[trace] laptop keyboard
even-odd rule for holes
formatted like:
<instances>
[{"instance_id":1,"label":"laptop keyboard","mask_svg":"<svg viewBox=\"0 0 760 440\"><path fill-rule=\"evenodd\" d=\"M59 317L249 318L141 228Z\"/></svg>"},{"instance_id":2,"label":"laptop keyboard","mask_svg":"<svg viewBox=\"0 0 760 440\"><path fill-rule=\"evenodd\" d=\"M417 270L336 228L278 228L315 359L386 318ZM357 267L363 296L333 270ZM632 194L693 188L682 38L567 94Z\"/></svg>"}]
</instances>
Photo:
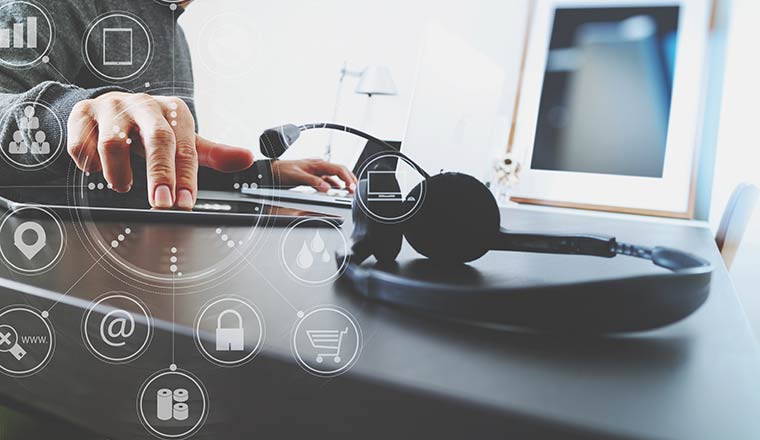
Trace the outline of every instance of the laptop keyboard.
<instances>
[{"instance_id":1,"label":"laptop keyboard","mask_svg":"<svg viewBox=\"0 0 760 440\"><path fill-rule=\"evenodd\" d=\"M299 186L291 189L291 190L297 192L307 194L323 195L331 197L342 197L347 198L351 197L349 191L344 189L331 189L324 193L320 193L310 186Z\"/></svg>"}]
</instances>

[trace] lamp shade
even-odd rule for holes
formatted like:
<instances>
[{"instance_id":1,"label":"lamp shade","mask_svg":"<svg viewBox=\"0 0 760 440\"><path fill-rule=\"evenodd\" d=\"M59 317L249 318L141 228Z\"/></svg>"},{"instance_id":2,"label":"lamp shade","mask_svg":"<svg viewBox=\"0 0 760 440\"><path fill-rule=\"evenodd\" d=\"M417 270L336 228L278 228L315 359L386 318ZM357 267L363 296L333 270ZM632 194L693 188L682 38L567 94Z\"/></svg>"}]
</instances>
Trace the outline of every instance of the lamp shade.
<instances>
[{"instance_id":1,"label":"lamp shade","mask_svg":"<svg viewBox=\"0 0 760 440\"><path fill-rule=\"evenodd\" d=\"M356 94L377 95L397 95L397 90L389 69L387 66L370 65L362 72L360 80L355 91Z\"/></svg>"}]
</instances>

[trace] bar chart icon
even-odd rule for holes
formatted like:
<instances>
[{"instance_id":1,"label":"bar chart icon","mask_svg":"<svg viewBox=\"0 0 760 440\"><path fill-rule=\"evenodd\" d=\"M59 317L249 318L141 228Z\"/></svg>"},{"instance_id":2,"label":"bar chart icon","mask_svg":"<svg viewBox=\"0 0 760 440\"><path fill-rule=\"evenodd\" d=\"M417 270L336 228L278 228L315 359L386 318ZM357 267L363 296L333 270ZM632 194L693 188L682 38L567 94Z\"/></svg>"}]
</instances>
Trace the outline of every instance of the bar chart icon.
<instances>
[{"instance_id":1,"label":"bar chart icon","mask_svg":"<svg viewBox=\"0 0 760 440\"><path fill-rule=\"evenodd\" d=\"M12 29L0 29L0 49L17 48L37 48L37 17L26 17L26 23L14 23Z\"/></svg>"}]
</instances>

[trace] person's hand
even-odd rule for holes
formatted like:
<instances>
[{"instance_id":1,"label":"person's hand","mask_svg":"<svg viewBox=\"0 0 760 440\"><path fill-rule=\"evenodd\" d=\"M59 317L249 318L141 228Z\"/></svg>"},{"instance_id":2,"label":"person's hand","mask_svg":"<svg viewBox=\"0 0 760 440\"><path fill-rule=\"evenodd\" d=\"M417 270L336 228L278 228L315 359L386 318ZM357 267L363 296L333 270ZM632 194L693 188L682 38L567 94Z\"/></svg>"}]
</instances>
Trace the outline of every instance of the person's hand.
<instances>
[{"instance_id":1,"label":"person's hand","mask_svg":"<svg viewBox=\"0 0 760 440\"><path fill-rule=\"evenodd\" d=\"M355 175L344 166L316 159L306 159L308 160L280 161L272 161L272 168L273 174L280 185L287 186L309 185L321 192L326 192L331 188L339 188L343 187L353 193L356 187L357 179ZM343 185L334 177L335 175L342 181Z\"/></svg>"},{"instance_id":2,"label":"person's hand","mask_svg":"<svg viewBox=\"0 0 760 440\"><path fill-rule=\"evenodd\" d=\"M254 162L253 153L246 149L224 145L207 140L195 134L195 121L186 103L180 98L116 92L110 92L93 99L82 101L76 104L68 120L68 152L80 170L91 172L103 172L105 179L113 190L119 192L128 192L134 183L130 163L130 150L134 150L146 158L148 198L152 207L162 209L176 208L187 210L193 209L197 195L197 173L199 164L222 172L236 172L249 168Z\"/></svg>"}]
</instances>

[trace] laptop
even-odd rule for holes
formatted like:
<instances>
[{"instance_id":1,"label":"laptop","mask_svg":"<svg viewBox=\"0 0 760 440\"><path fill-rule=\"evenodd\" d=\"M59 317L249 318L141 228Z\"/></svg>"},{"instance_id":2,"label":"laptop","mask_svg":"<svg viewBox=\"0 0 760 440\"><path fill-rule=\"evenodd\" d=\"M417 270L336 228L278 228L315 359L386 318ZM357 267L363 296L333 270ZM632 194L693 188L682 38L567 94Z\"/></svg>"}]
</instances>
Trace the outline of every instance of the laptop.
<instances>
[{"instance_id":1,"label":"laptop","mask_svg":"<svg viewBox=\"0 0 760 440\"><path fill-rule=\"evenodd\" d=\"M321 193L309 186L299 186L291 189L269 188L245 188L241 190L243 194L252 198L293 202L340 207L351 207L354 197L345 189L332 189L325 193ZM352 167L352 171L355 175L359 174L365 162L375 154L387 150L384 146L368 141ZM392 198L396 196L382 189L388 186L383 184L384 179L380 176L376 176L374 180L377 191L376 197L383 200L400 199L401 193L397 194L397 199ZM401 147L401 142L386 142L399 152Z\"/></svg>"},{"instance_id":2,"label":"laptop","mask_svg":"<svg viewBox=\"0 0 760 440\"><path fill-rule=\"evenodd\" d=\"M396 179L396 171L367 171L367 199L371 202L401 201L402 197L401 189Z\"/></svg>"}]
</instances>

